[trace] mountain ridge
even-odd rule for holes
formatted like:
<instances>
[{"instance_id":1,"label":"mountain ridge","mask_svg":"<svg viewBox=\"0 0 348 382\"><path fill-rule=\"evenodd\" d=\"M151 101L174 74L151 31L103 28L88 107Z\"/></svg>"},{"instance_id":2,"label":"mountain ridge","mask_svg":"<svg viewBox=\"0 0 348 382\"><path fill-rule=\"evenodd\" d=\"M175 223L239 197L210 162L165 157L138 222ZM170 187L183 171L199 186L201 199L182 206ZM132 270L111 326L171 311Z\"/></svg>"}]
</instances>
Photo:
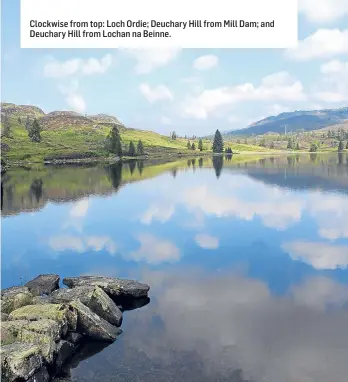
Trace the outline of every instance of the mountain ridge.
<instances>
[{"instance_id":1,"label":"mountain ridge","mask_svg":"<svg viewBox=\"0 0 348 382\"><path fill-rule=\"evenodd\" d=\"M343 108L332 109L310 110L296 110L292 112L284 112L274 116L270 116L251 124L245 128L237 130L231 130L223 132L223 136L254 135L261 135L269 133L278 133L317 130L342 123L348 120L348 107L341 107Z\"/></svg>"}]
</instances>

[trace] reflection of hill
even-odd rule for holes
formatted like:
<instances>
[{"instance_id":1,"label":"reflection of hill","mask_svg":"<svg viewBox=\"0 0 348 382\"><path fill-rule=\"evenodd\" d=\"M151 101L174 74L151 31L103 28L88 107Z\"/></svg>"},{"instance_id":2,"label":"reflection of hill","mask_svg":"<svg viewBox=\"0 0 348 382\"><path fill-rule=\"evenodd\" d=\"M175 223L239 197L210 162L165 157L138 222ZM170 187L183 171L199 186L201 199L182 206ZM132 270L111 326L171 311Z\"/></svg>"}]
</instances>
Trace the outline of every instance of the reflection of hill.
<instances>
[{"instance_id":1,"label":"reflection of hill","mask_svg":"<svg viewBox=\"0 0 348 382\"><path fill-rule=\"evenodd\" d=\"M188 160L186 159L174 162L154 161L134 161L122 164L118 163L102 167L82 165L78 166L51 166L34 169L18 168L9 170L2 176L1 191L2 216L6 216L19 213L39 210L49 202L58 203L75 201L90 195L108 195L117 191L123 185L157 176L165 172L170 172L174 178L180 170L193 171L203 168L214 168L217 177L221 179L225 173L239 171L263 182L293 189L319 189L346 193L348 189L348 156L345 154L337 155L312 155L282 156L270 158L250 156L246 158L240 155L236 155L230 160L226 160L222 157Z\"/></svg>"},{"instance_id":2,"label":"reflection of hill","mask_svg":"<svg viewBox=\"0 0 348 382\"><path fill-rule=\"evenodd\" d=\"M344 154L339 156L338 154L330 156L319 156L315 155L303 157L287 157L262 159L253 164L249 163L242 166L236 166L244 170L243 172L256 179L265 183L278 185L278 186L296 190L306 189L320 189L326 191L331 191L347 193L348 189L348 156Z\"/></svg>"},{"instance_id":3,"label":"reflection of hill","mask_svg":"<svg viewBox=\"0 0 348 382\"><path fill-rule=\"evenodd\" d=\"M125 184L156 176L176 166L178 162L174 162L164 163L160 161L152 162L135 161L123 164L118 163L102 167L98 166L50 166L37 169L15 168L5 173L2 177L2 181L1 185L2 191L1 195L2 201L2 215L6 216L23 212L27 212L39 210L49 202L58 203L76 201L84 197L91 195L108 195L115 192Z\"/></svg>"}]
</instances>

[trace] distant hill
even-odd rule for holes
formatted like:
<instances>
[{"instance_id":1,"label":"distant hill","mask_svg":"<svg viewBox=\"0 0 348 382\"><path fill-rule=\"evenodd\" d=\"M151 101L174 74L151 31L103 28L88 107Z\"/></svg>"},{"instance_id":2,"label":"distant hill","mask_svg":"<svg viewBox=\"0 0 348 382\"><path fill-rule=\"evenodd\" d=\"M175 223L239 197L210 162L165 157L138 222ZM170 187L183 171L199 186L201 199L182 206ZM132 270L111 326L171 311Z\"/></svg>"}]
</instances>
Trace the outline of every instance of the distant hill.
<instances>
[{"instance_id":1,"label":"distant hill","mask_svg":"<svg viewBox=\"0 0 348 382\"><path fill-rule=\"evenodd\" d=\"M346 131L348 131L348 120L347 120L335 125L331 125L318 130L319 131L326 131L330 130L332 131L336 131L340 129L342 129Z\"/></svg>"},{"instance_id":2,"label":"distant hill","mask_svg":"<svg viewBox=\"0 0 348 382\"><path fill-rule=\"evenodd\" d=\"M331 109L307 111L298 111L282 113L277 116L271 116L256 122L248 126L247 128L238 130L224 132L224 136L231 136L262 135L268 133L284 133L285 129L287 132L306 131L316 130L333 125L337 125L348 121L348 107L337 109Z\"/></svg>"},{"instance_id":3,"label":"distant hill","mask_svg":"<svg viewBox=\"0 0 348 382\"><path fill-rule=\"evenodd\" d=\"M89 115L88 118L94 122L104 124L114 124L123 126L123 125L116 117L104 114L99 114L95 115Z\"/></svg>"},{"instance_id":4,"label":"distant hill","mask_svg":"<svg viewBox=\"0 0 348 382\"><path fill-rule=\"evenodd\" d=\"M181 138L174 140L167 136L150 131L129 128L121 123L116 117L104 114L90 115L84 115L71 111L55 111L46 113L36 106L1 103L1 134L3 130L3 116L7 117L9 131L6 136L2 134L1 154L6 163L20 162L41 163L56 160L86 160L100 158L111 158L115 156L105 149L105 140L110 131L110 128L116 125L120 133L123 152L126 157L131 140L135 146L141 139L146 155L153 158L167 156L199 155L200 151L187 149L187 139ZM40 143L32 142L29 137L26 127L26 120L28 116L31 123L35 117L42 128ZM203 141L205 151L210 150L210 142Z\"/></svg>"},{"instance_id":5,"label":"distant hill","mask_svg":"<svg viewBox=\"0 0 348 382\"><path fill-rule=\"evenodd\" d=\"M39 118L45 115L45 113L39 108L35 106L29 105L18 105L10 103L1 103L1 114L5 114L9 116L24 118L28 116L31 118Z\"/></svg>"}]
</instances>

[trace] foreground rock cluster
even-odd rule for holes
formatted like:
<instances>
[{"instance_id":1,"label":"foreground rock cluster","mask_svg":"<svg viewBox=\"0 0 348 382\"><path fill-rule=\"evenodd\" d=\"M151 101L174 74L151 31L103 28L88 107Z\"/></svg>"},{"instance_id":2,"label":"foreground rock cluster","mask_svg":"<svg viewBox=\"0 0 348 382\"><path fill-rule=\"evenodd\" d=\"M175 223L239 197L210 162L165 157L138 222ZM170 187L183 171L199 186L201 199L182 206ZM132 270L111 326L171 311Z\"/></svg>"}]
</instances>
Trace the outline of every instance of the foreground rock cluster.
<instances>
[{"instance_id":1,"label":"foreground rock cluster","mask_svg":"<svg viewBox=\"0 0 348 382\"><path fill-rule=\"evenodd\" d=\"M132 280L93 276L87 276L64 278L63 282L68 288L59 288L60 276L52 274L39 276L22 287L11 287L1 291L1 381L60 381L61 371L67 369L66 365L73 359L76 364L95 350L85 350L89 343L101 343L93 348L102 348L115 341L121 330L123 311L140 307L148 302L148 297L149 286Z\"/></svg>"}]
</instances>

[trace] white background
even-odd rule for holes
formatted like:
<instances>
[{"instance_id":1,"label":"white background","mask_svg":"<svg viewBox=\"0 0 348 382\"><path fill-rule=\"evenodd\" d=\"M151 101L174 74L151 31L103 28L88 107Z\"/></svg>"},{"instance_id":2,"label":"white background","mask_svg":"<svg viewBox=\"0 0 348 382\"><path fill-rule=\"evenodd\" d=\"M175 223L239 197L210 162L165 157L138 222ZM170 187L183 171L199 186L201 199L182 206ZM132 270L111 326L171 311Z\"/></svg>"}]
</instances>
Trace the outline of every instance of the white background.
<instances>
[{"instance_id":1,"label":"white background","mask_svg":"<svg viewBox=\"0 0 348 382\"><path fill-rule=\"evenodd\" d=\"M121 0L21 0L21 48L154 48L175 46L185 48L289 48L297 45L297 0ZM159 39L155 38L69 38L62 39L56 38L44 38L30 37L30 30L41 31L47 31L51 28L30 28L30 20L47 21L103 21L134 20L181 21L198 20L221 21L233 19L251 21L270 21L275 20L275 28L188 28L184 30L180 28L156 28L156 31L169 31L172 37ZM117 28L121 31L142 31L144 28ZM68 31L70 28L52 28L53 31ZM80 28L92 31L97 31L97 28ZM150 27L149 31L155 29Z\"/></svg>"}]
</instances>

